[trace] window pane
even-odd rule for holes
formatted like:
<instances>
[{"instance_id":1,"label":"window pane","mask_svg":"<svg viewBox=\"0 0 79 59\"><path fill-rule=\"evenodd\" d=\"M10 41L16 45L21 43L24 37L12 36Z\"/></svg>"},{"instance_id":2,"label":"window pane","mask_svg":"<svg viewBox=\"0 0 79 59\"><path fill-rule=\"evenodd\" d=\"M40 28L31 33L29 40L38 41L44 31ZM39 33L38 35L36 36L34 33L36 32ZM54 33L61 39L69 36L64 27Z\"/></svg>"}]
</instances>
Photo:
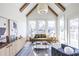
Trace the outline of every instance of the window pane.
<instances>
[{"instance_id":1,"label":"window pane","mask_svg":"<svg viewBox=\"0 0 79 59\"><path fill-rule=\"evenodd\" d=\"M64 31L65 33L64 21L64 16L62 16L59 20L59 30L60 28L59 33L60 34L59 37L61 43L64 43L65 40L64 33L65 35Z\"/></svg>"},{"instance_id":2,"label":"window pane","mask_svg":"<svg viewBox=\"0 0 79 59\"><path fill-rule=\"evenodd\" d=\"M78 48L78 19L77 18L75 19L70 20L69 25L70 23L69 29L69 33L70 45L74 47Z\"/></svg>"},{"instance_id":3,"label":"window pane","mask_svg":"<svg viewBox=\"0 0 79 59\"><path fill-rule=\"evenodd\" d=\"M39 21L38 22L38 33L45 33L45 21L41 20Z\"/></svg>"},{"instance_id":4,"label":"window pane","mask_svg":"<svg viewBox=\"0 0 79 59\"><path fill-rule=\"evenodd\" d=\"M31 35L36 33L36 21L29 21L28 24L29 28L28 26L29 30L29 36L31 36Z\"/></svg>"},{"instance_id":5,"label":"window pane","mask_svg":"<svg viewBox=\"0 0 79 59\"><path fill-rule=\"evenodd\" d=\"M56 24L54 20L52 21L48 21L48 32L49 36L51 36L55 35L56 37Z\"/></svg>"}]
</instances>

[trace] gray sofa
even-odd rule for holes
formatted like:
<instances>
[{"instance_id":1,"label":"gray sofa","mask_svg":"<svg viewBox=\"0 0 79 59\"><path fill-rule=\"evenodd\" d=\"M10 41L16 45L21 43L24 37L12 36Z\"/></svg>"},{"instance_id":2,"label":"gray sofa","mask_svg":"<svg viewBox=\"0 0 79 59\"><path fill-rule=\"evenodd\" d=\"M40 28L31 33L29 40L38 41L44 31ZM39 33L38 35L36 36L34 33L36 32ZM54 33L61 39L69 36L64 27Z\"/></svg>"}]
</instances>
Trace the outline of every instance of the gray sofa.
<instances>
[{"instance_id":1,"label":"gray sofa","mask_svg":"<svg viewBox=\"0 0 79 59\"><path fill-rule=\"evenodd\" d=\"M54 56L79 56L79 49L74 48L70 46L63 44L61 44L61 48L57 49L55 47L51 47L51 55ZM72 54L68 54L64 52L64 48L67 47L67 46L73 48L74 49L74 53Z\"/></svg>"}]
</instances>

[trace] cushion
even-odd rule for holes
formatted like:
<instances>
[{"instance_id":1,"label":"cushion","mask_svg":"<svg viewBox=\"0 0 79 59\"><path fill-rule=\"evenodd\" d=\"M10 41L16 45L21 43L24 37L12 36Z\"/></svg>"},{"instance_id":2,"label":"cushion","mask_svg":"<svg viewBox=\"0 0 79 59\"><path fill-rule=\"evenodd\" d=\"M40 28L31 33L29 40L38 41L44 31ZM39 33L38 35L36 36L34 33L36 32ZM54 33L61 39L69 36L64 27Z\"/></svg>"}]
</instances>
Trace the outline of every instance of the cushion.
<instances>
[{"instance_id":1,"label":"cushion","mask_svg":"<svg viewBox=\"0 0 79 59\"><path fill-rule=\"evenodd\" d=\"M35 34L35 37L33 38L46 38L46 34Z\"/></svg>"},{"instance_id":2,"label":"cushion","mask_svg":"<svg viewBox=\"0 0 79 59\"><path fill-rule=\"evenodd\" d=\"M35 37L33 38L41 38L41 34L35 34Z\"/></svg>"},{"instance_id":3,"label":"cushion","mask_svg":"<svg viewBox=\"0 0 79 59\"><path fill-rule=\"evenodd\" d=\"M41 38L46 38L46 34L41 34Z\"/></svg>"},{"instance_id":4,"label":"cushion","mask_svg":"<svg viewBox=\"0 0 79 59\"><path fill-rule=\"evenodd\" d=\"M38 38L38 34L36 34L34 38Z\"/></svg>"},{"instance_id":5,"label":"cushion","mask_svg":"<svg viewBox=\"0 0 79 59\"><path fill-rule=\"evenodd\" d=\"M65 47L64 50L65 53L68 54L73 54L74 53L74 49L70 47Z\"/></svg>"},{"instance_id":6,"label":"cushion","mask_svg":"<svg viewBox=\"0 0 79 59\"><path fill-rule=\"evenodd\" d=\"M70 47L74 49L75 52L75 48L67 45L65 44L61 44L62 49L64 49L66 47Z\"/></svg>"}]
</instances>

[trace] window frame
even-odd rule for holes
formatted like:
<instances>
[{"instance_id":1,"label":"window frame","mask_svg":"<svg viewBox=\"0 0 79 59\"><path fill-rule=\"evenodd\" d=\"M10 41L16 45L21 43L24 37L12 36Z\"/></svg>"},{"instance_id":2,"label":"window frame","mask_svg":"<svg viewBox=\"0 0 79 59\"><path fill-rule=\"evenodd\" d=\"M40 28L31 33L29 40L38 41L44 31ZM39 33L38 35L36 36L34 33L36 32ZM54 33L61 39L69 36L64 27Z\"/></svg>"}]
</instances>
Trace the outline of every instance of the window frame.
<instances>
[{"instance_id":1,"label":"window frame","mask_svg":"<svg viewBox=\"0 0 79 59\"><path fill-rule=\"evenodd\" d=\"M78 35L79 36L79 21L79 17L76 17L68 19L68 45L69 45L73 47L75 46L71 45L70 34L70 20L73 20L78 19L78 25L77 23L78 27L78 33L77 31ZM79 48L79 39L77 36L78 39L77 38L78 43L77 42L78 47L74 47L76 48Z\"/></svg>"}]
</instances>

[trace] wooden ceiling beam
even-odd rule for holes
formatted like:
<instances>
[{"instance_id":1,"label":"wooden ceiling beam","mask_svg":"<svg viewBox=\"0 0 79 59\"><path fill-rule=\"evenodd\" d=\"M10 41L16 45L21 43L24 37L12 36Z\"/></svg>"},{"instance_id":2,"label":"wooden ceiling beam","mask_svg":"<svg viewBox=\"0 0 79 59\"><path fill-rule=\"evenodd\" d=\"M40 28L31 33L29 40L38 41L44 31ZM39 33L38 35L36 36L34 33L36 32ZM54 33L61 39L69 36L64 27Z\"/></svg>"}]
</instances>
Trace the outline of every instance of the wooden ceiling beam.
<instances>
[{"instance_id":1,"label":"wooden ceiling beam","mask_svg":"<svg viewBox=\"0 0 79 59\"><path fill-rule=\"evenodd\" d=\"M61 3L56 3L54 4L58 7L64 12L66 9Z\"/></svg>"},{"instance_id":2,"label":"wooden ceiling beam","mask_svg":"<svg viewBox=\"0 0 79 59\"><path fill-rule=\"evenodd\" d=\"M33 10L35 10L35 9L38 5L37 3L28 13L26 16L30 15Z\"/></svg>"},{"instance_id":3,"label":"wooden ceiling beam","mask_svg":"<svg viewBox=\"0 0 79 59\"><path fill-rule=\"evenodd\" d=\"M24 3L19 10L21 11L19 12L23 12L24 10L30 3Z\"/></svg>"},{"instance_id":4,"label":"wooden ceiling beam","mask_svg":"<svg viewBox=\"0 0 79 59\"><path fill-rule=\"evenodd\" d=\"M59 15L49 6L48 5L49 10L51 10L53 14L55 14L57 16Z\"/></svg>"}]
</instances>

